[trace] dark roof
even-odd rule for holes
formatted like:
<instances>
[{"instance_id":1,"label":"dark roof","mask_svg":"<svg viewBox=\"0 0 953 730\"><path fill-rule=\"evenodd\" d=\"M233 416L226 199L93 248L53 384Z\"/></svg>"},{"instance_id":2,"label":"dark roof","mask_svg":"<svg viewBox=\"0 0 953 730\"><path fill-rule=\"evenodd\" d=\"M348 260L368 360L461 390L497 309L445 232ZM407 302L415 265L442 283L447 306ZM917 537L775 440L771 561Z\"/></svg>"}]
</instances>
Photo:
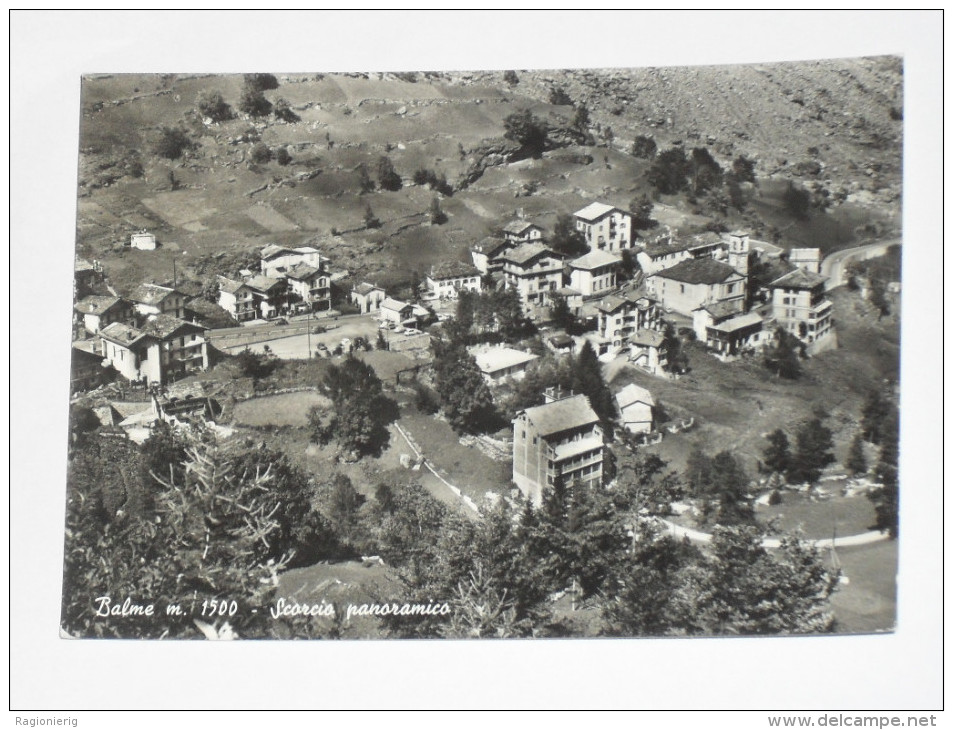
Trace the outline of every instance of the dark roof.
<instances>
[{"instance_id":1,"label":"dark roof","mask_svg":"<svg viewBox=\"0 0 953 730\"><path fill-rule=\"evenodd\" d=\"M452 260L442 262L432 267L430 274L430 278L437 279L449 279L463 277L480 276L479 270L471 264Z\"/></svg>"},{"instance_id":2,"label":"dark roof","mask_svg":"<svg viewBox=\"0 0 953 730\"><path fill-rule=\"evenodd\" d=\"M504 232L511 233L517 235L522 233L529 228L540 228L539 226L523 219L516 219L509 223L503 228Z\"/></svg>"},{"instance_id":3,"label":"dark roof","mask_svg":"<svg viewBox=\"0 0 953 730\"><path fill-rule=\"evenodd\" d=\"M670 239L670 242L658 241L649 242L644 245L644 250L647 255L654 258L655 257L687 250L698 244L688 241Z\"/></svg>"},{"instance_id":4,"label":"dark roof","mask_svg":"<svg viewBox=\"0 0 953 730\"><path fill-rule=\"evenodd\" d=\"M522 265L542 256L547 255L558 257L552 250L541 244L535 243L524 243L503 253L500 258L503 260Z\"/></svg>"},{"instance_id":5,"label":"dark roof","mask_svg":"<svg viewBox=\"0 0 953 730\"><path fill-rule=\"evenodd\" d=\"M240 290L244 286L243 282L233 280L223 276L219 276L218 279L220 290L233 294Z\"/></svg>"},{"instance_id":6,"label":"dark roof","mask_svg":"<svg viewBox=\"0 0 953 730\"><path fill-rule=\"evenodd\" d=\"M610 313L615 311L629 302L621 297L614 295L610 295L593 303L593 306L597 309L606 313Z\"/></svg>"},{"instance_id":7,"label":"dark roof","mask_svg":"<svg viewBox=\"0 0 953 730\"><path fill-rule=\"evenodd\" d=\"M513 246L512 242L503 240L490 236L482 239L471 247L472 251L483 253L489 258L493 258L501 251Z\"/></svg>"},{"instance_id":8,"label":"dark roof","mask_svg":"<svg viewBox=\"0 0 953 730\"><path fill-rule=\"evenodd\" d=\"M74 305L74 309L81 314L102 314L117 305L123 302L121 298L113 296L108 296L90 295L79 301Z\"/></svg>"},{"instance_id":9,"label":"dark roof","mask_svg":"<svg viewBox=\"0 0 953 730\"><path fill-rule=\"evenodd\" d=\"M169 338L184 329L190 330L196 333L204 333L204 328L200 326L166 314L159 314L149 320L140 330L145 334L150 335L162 340Z\"/></svg>"},{"instance_id":10,"label":"dark roof","mask_svg":"<svg viewBox=\"0 0 953 730\"><path fill-rule=\"evenodd\" d=\"M278 279L261 275L255 275L244 282L248 287L261 292L267 292L273 289L282 282Z\"/></svg>"},{"instance_id":11,"label":"dark roof","mask_svg":"<svg viewBox=\"0 0 953 730\"><path fill-rule=\"evenodd\" d=\"M364 282L363 282L353 287L353 291L360 295L365 296L374 291L384 291L383 289L374 285Z\"/></svg>"},{"instance_id":12,"label":"dark roof","mask_svg":"<svg viewBox=\"0 0 953 730\"><path fill-rule=\"evenodd\" d=\"M703 309L709 312L716 322L742 313L744 308L742 299L738 299L706 304L696 309Z\"/></svg>"},{"instance_id":13,"label":"dark roof","mask_svg":"<svg viewBox=\"0 0 953 730\"><path fill-rule=\"evenodd\" d=\"M526 416L535 426L539 435L545 436L576 428L593 424L598 422L599 418L592 408L586 395L580 394L524 410Z\"/></svg>"},{"instance_id":14,"label":"dark roof","mask_svg":"<svg viewBox=\"0 0 953 730\"><path fill-rule=\"evenodd\" d=\"M273 244L269 244L262 249L260 253L260 257L265 260L267 260L282 255L295 253L293 250L285 247Z\"/></svg>"},{"instance_id":15,"label":"dark roof","mask_svg":"<svg viewBox=\"0 0 953 730\"><path fill-rule=\"evenodd\" d=\"M796 269L771 282L768 286L773 287L808 289L812 289L823 284L827 280L825 277L797 268Z\"/></svg>"},{"instance_id":16,"label":"dark roof","mask_svg":"<svg viewBox=\"0 0 953 730\"><path fill-rule=\"evenodd\" d=\"M129 297L132 301L152 305L160 303L171 294L178 293L175 289L155 284L140 284L132 293Z\"/></svg>"},{"instance_id":17,"label":"dark roof","mask_svg":"<svg viewBox=\"0 0 953 730\"><path fill-rule=\"evenodd\" d=\"M664 335L660 332L648 329L639 329L629 337L629 343L638 346L645 346L659 348L664 340Z\"/></svg>"},{"instance_id":18,"label":"dark roof","mask_svg":"<svg viewBox=\"0 0 953 730\"><path fill-rule=\"evenodd\" d=\"M575 341L567 334L559 334L549 338L549 342L555 346L560 348L569 346L570 347L574 345Z\"/></svg>"},{"instance_id":19,"label":"dark roof","mask_svg":"<svg viewBox=\"0 0 953 730\"><path fill-rule=\"evenodd\" d=\"M674 266L656 273L654 276L691 284L713 284L723 282L734 275L740 275L728 264L709 258L683 260Z\"/></svg>"},{"instance_id":20,"label":"dark roof","mask_svg":"<svg viewBox=\"0 0 953 730\"><path fill-rule=\"evenodd\" d=\"M298 280L308 280L314 278L314 276L321 274L319 270L305 263L299 263L289 269L286 273L286 277Z\"/></svg>"},{"instance_id":21,"label":"dark roof","mask_svg":"<svg viewBox=\"0 0 953 730\"><path fill-rule=\"evenodd\" d=\"M128 347L144 339L150 338L154 339L154 337L139 329L127 325L123 323L116 322L99 331L100 336L115 343Z\"/></svg>"}]
</instances>

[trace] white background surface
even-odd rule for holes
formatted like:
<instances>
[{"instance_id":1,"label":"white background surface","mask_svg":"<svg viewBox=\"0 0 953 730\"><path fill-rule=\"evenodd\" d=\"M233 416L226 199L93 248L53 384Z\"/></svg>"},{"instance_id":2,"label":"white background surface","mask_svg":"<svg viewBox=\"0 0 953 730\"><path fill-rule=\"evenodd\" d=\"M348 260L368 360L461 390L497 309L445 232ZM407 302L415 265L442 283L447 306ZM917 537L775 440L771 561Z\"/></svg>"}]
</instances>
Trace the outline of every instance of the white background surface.
<instances>
[{"instance_id":1,"label":"white background surface","mask_svg":"<svg viewBox=\"0 0 953 730\"><path fill-rule=\"evenodd\" d=\"M14 12L11 23L11 519L11 708L21 711L96 709L458 707L817 710L929 710L941 704L941 359L937 337L941 331L941 87L942 17L936 13L556 12L502 13L246 13L217 12ZM215 72L623 67L780 61L882 54L905 54L905 127L901 562L898 631L891 636L760 639L447 642L254 643L71 641L58 639L64 508L72 262L74 245L80 74L101 72ZM688 726L768 727L763 715L720 715L688 717ZM113 727L114 715L80 727ZM205 716L217 728L222 719Z\"/></svg>"}]
</instances>

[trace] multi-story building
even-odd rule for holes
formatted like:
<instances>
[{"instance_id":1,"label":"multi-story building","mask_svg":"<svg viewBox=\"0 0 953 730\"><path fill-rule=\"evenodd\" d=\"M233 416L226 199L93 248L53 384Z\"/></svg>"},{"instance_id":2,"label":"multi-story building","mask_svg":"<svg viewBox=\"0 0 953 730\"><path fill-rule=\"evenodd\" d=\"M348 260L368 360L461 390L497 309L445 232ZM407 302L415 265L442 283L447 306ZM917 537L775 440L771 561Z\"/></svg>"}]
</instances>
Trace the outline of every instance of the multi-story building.
<instances>
[{"instance_id":1,"label":"multi-story building","mask_svg":"<svg viewBox=\"0 0 953 730\"><path fill-rule=\"evenodd\" d=\"M797 269L775 280L768 285L772 292L772 312L779 325L808 345L808 352L815 352L830 344L834 344L832 336L833 331L832 303L825 294L826 277L799 269Z\"/></svg>"},{"instance_id":2,"label":"multi-story building","mask_svg":"<svg viewBox=\"0 0 953 730\"><path fill-rule=\"evenodd\" d=\"M604 447L603 432L598 419L586 396L559 393L550 388L545 395L545 404L520 411L513 421L513 480L525 496L537 505L541 503L544 491L552 488L559 482L570 488L577 483L601 484Z\"/></svg>"},{"instance_id":3,"label":"multi-story building","mask_svg":"<svg viewBox=\"0 0 953 730\"><path fill-rule=\"evenodd\" d=\"M504 252L519 244L513 242L492 237L486 237L471 247L471 258L475 267L484 275L501 270L503 266L501 257Z\"/></svg>"},{"instance_id":4,"label":"multi-story building","mask_svg":"<svg viewBox=\"0 0 953 730\"><path fill-rule=\"evenodd\" d=\"M604 295L609 291L615 289L617 284L617 274L622 260L616 255L597 249L569 262L570 272L570 286L581 293L585 297Z\"/></svg>"},{"instance_id":5,"label":"multi-story building","mask_svg":"<svg viewBox=\"0 0 953 730\"><path fill-rule=\"evenodd\" d=\"M369 283L363 282L353 287L350 296L351 303L357 306L362 314L377 311L386 296L385 290Z\"/></svg>"},{"instance_id":6,"label":"multi-story building","mask_svg":"<svg viewBox=\"0 0 953 730\"><path fill-rule=\"evenodd\" d=\"M311 247L288 248L272 244L263 248L260 255L260 268L262 275L276 279L298 264L306 264L318 270L325 270L329 262L327 258L322 256L318 250Z\"/></svg>"},{"instance_id":7,"label":"multi-story building","mask_svg":"<svg viewBox=\"0 0 953 730\"><path fill-rule=\"evenodd\" d=\"M745 301L747 277L726 263L708 258L685 260L675 266L656 273L645 280L649 291L666 309L691 317L695 309L706 304L736 300Z\"/></svg>"},{"instance_id":8,"label":"multi-story building","mask_svg":"<svg viewBox=\"0 0 953 730\"><path fill-rule=\"evenodd\" d=\"M243 284L251 291L254 311L256 312L256 318L269 319L286 310L288 305L288 281L284 278L275 278L263 275L256 275L247 279Z\"/></svg>"},{"instance_id":9,"label":"multi-story building","mask_svg":"<svg viewBox=\"0 0 953 730\"><path fill-rule=\"evenodd\" d=\"M185 314L186 295L172 287L149 283L145 283L138 286L129 297L133 303L137 312L146 316L163 314L178 318L184 318Z\"/></svg>"},{"instance_id":10,"label":"multi-story building","mask_svg":"<svg viewBox=\"0 0 953 730\"><path fill-rule=\"evenodd\" d=\"M600 202L595 202L574 213L576 229L582 233L587 244L591 250L618 251L632 247L633 241L631 215L623 210Z\"/></svg>"},{"instance_id":11,"label":"multi-story building","mask_svg":"<svg viewBox=\"0 0 953 730\"><path fill-rule=\"evenodd\" d=\"M534 242L542 243L543 236L543 232L541 227L526 220L521 218L517 218L509 223L503 228L503 232L505 240L514 244Z\"/></svg>"},{"instance_id":12,"label":"multi-story building","mask_svg":"<svg viewBox=\"0 0 953 730\"><path fill-rule=\"evenodd\" d=\"M756 312L745 313L743 301L732 300L713 304L705 304L693 311L693 327L697 340L703 343L721 359L732 358L744 352L760 349L767 340L762 317Z\"/></svg>"},{"instance_id":13,"label":"multi-story building","mask_svg":"<svg viewBox=\"0 0 953 730\"><path fill-rule=\"evenodd\" d=\"M218 276L219 292L218 305L226 311L238 322L253 320L259 316L255 306L254 297L251 289L242 282L229 279L222 276Z\"/></svg>"},{"instance_id":14,"label":"multi-story building","mask_svg":"<svg viewBox=\"0 0 953 730\"><path fill-rule=\"evenodd\" d=\"M507 286L516 290L523 305L549 305L553 292L561 288L563 283L563 262L560 256L541 244L537 243L527 243L518 246L503 253L501 257L503 264L503 278Z\"/></svg>"},{"instance_id":15,"label":"multi-story building","mask_svg":"<svg viewBox=\"0 0 953 730\"><path fill-rule=\"evenodd\" d=\"M732 243L723 239L719 234L713 233L700 234L680 241L673 232L647 243L636 254L636 260L646 277L672 267L685 260L706 258L720 260L728 259ZM742 246L742 239L738 239L734 245L740 250ZM747 249L747 239L745 235L743 246ZM747 264L745 260L743 272L747 272ZM742 257L739 253L735 258L740 261Z\"/></svg>"},{"instance_id":16,"label":"multi-story building","mask_svg":"<svg viewBox=\"0 0 953 730\"><path fill-rule=\"evenodd\" d=\"M604 448L603 432L598 419L586 396L560 392L549 388L545 394L545 404L520 411L514 420L513 469L514 481L524 494L537 504L542 501L543 492L561 481L566 487L578 483L601 483Z\"/></svg>"},{"instance_id":17,"label":"multi-story building","mask_svg":"<svg viewBox=\"0 0 953 730\"><path fill-rule=\"evenodd\" d=\"M132 302L115 296L106 296L90 295L77 302L74 306L75 324L80 325L87 334L95 334L105 327L115 322L122 322L131 326L135 325L135 308Z\"/></svg>"},{"instance_id":18,"label":"multi-story building","mask_svg":"<svg viewBox=\"0 0 953 730\"><path fill-rule=\"evenodd\" d=\"M430 272L425 278L426 291L421 297L426 300L441 299L455 299L461 290L476 292L482 291L482 281L479 269L472 265L457 261L445 261L431 268Z\"/></svg>"},{"instance_id":19,"label":"multi-story building","mask_svg":"<svg viewBox=\"0 0 953 730\"><path fill-rule=\"evenodd\" d=\"M289 302L301 304L301 309L313 311L328 311L331 307L331 299L330 276L324 271L304 263L300 263L293 266L285 272L284 277L287 281Z\"/></svg>"},{"instance_id":20,"label":"multi-story building","mask_svg":"<svg viewBox=\"0 0 953 730\"><path fill-rule=\"evenodd\" d=\"M100 331L103 356L116 370L119 374L131 381L145 381L151 384L162 384L208 367L208 353L203 327L168 315L159 314L153 317L140 328L132 327L122 323L114 323Z\"/></svg>"},{"instance_id":21,"label":"multi-story building","mask_svg":"<svg viewBox=\"0 0 953 730\"><path fill-rule=\"evenodd\" d=\"M608 352L617 353L629 345L631 337L641 330L657 330L661 325L661 316L655 301L637 290L616 295L610 295L594 303L597 317L597 334L608 343Z\"/></svg>"},{"instance_id":22,"label":"multi-story building","mask_svg":"<svg viewBox=\"0 0 953 730\"><path fill-rule=\"evenodd\" d=\"M100 263L96 261L90 262L83 259L76 259L74 263L74 299L81 299L93 292L95 285L103 280L103 271Z\"/></svg>"}]
</instances>

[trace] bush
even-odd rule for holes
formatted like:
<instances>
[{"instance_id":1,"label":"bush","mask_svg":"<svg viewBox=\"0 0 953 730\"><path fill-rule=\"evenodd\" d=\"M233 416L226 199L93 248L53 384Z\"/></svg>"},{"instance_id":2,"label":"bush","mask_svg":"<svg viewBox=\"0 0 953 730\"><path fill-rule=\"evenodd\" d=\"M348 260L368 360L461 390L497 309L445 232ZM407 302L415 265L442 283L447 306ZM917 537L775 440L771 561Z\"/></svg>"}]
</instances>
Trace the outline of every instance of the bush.
<instances>
[{"instance_id":1,"label":"bush","mask_svg":"<svg viewBox=\"0 0 953 730\"><path fill-rule=\"evenodd\" d=\"M654 139L650 136L639 135L635 139L632 146L631 153L634 156L641 159L650 159L654 158L657 152L657 145Z\"/></svg>"},{"instance_id":2,"label":"bush","mask_svg":"<svg viewBox=\"0 0 953 730\"><path fill-rule=\"evenodd\" d=\"M251 150L250 156L253 162L260 164L268 163L272 158L272 153L269 147L260 141L254 145Z\"/></svg>"},{"instance_id":3,"label":"bush","mask_svg":"<svg viewBox=\"0 0 953 730\"><path fill-rule=\"evenodd\" d=\"M277 78L272 74L262 73L244 74L244 83L245 87L253 90L262 91L277 89L279 85Z\"/></svg>"},{"instance_id":4,"label":"bush","mask_svg":"<svg viewBox=\"0 0 953 730\"><path fill-rule=\"evenodd\" d=\"M180 158L186 151L194 148L195 144L188 136L185 131L177 127L163 127L160 132L160 136L154 148L157 155L163 158L172 160Z\"/></svg>"},{"instance_id":5,"label":"bush","mask_svg":"<svg viewBox=\"0 0 953 730\"><path fill-rule=\"evenodd\" d=\"M252 117L261 117L266 116L272 111L272 104L264 96L260 90L247 87L243 91L238 105L240 111Z\"/></svg>"},{"instance_id":6,"label":"bush","mask_svg":"<svg viewBox=\"0 0 953 730\"><path fill-rule=\"evenodd\" d=\"M506 70L503 75L503 80L511 86L513 86L519 83L519 79L515 71L511 70Z\"/></svg>"},{"instance_id":7,"label":"bush","mask_svg":"<svg viewBox=\"0 0 953 730\"><path fill-rule=\"evenodd\" d=\"M210 118L214 122L218 122L227 121L235 116L230 105L225 102L220 92L216 91L207 91L199 94L197 101L197 107L202 116Z\"/></svg>"},{"instance_id":8,"label":"bush","mask_svg":"<svg viewBox=\"0 0 953 730\"><path fill-rule=\"evenodd\" d=\"M564 88L557 86L551 89L549 97L549 104L558 105L562 106L567 105L571 105L574 103Z\"/></svg>"},{"instance_id":9,"label":"bush","mask_svg":"<svg viewBox=\"0 0 953 730\"><path fill-rule=\"evenodd\" d=\"M291 156L285 147L280 147L275 154L275 158L278 164L282 166L288 165L292 160Z\"/></svg>"},{"instance_id":10,"label":"bush","mask_svg":"<svg viewBox=\"0 0 953 730\"><path fill-rule=\"evenodd\" d=\"M293 111L287 101L283 99L278 99L275 104L274 109L274 116L278 119L290 123L295 123L301 120L300 116Z\"/></svg>"},{"instance_id":11,"label":"bush","mask_svg":"<svg viewBox=\"0 0 953 730\"><path fill-rule=\"evenodd\" d=\"M387 156L383 156L378 159L377 165L378 183L383 190L396 191L402 189L402 180L399 174L397 174L390 159Z\"/></svg>"},{"instance_id":12,"label":"bush","mask_svg":"<svg viewBox=\"0 0 953 730\"><path fill-rule=\"evenodd\" d=\"M422 383L417 382L414 386L415 395L414 400L415 406L419 412L429 415L436 413L439 409L439 398L437 394L433 389Z\"/></svg>"}]
</instances>

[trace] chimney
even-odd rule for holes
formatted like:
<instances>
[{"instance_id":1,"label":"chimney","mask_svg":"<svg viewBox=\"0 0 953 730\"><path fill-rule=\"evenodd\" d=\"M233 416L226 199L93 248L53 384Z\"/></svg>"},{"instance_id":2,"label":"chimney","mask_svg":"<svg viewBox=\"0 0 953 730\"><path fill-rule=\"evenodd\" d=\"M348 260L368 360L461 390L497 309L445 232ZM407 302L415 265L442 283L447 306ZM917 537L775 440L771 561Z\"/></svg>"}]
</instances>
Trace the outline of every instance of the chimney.
<instances>
[{"instance_id":1,"label":"chimney","mask_svg":"<svg viewBox=\"0 0 953 730\"><path fill-rule=\"evenodd\" d=\"M545 389L543 393L544 399L544 404L550 403L570 397L574 394L571 389L569 392L565 391L559 386L552 386Z\"/></svg>"}]
</instances>

